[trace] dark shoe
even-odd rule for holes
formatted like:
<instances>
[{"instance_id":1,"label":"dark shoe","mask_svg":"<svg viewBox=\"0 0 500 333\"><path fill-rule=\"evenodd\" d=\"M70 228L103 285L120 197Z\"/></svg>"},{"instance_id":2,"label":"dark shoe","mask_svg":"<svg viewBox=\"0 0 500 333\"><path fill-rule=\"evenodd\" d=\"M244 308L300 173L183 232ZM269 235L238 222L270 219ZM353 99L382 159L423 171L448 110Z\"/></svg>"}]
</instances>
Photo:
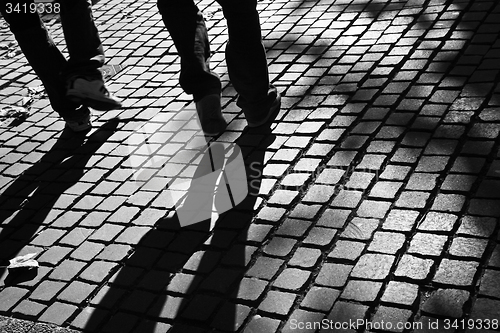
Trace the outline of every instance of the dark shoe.
<instances>
[{"instance_id":1,"label":"dark shoe","mask_svg":"<svg viewBox=\"0 0 500 333\"><path fill-rule=\"evenodd\" d=\"M215 136L219 134L225 130L227 126L227 122L222 115L221 108L221 99L220 95L215 94L211 94L203 97L200 101L196 102L195 103L201 126L202 129L205 135L210 136Z\"/></svg>"},{"instance_id":2,"label":"dark shoe","mask_svg":"<svg viewBox=\"0 0 500 333\"><path fill-rule=\"evenodd\" d=\"M261 111L259 115L254 116L255 112L246 111L244 115L252 115L251 118L247 116L247 123L250 128L255 128L263 125L267 123L271 119L275 119L272 117L275 117L277 112L280 108L281 104L281 97L280 93L274 90L270 93L274 94L274 98L270 104L270 105L266 107Z\"/></svg>"},{"instance_id":3,"label":"dark shoe","mask_svg":"<svg viewBox=\"0 0 500 333\"><path fill-rule=\"evenodd\" d=\"M121 102L108 91L102 79L90 78L82 76L78 76L70 79L68 85L67 96L71 101L102 111L106 111L116 109L121 107Z\"/></svg>"},{"instance_id":4,"label":"dark shoe","mask_svg":"<svg viewBox=\"0 0 500 333\"><path fill-rule=\"evenodd\" d=\"M66 123L66 127L70 129L75 132L82 132L90 130L92 128L91 119L90 120L91 114L89 109L85 107L81 107L73 112L75 113L64 119Z\"/></svg>"}]
</instances>

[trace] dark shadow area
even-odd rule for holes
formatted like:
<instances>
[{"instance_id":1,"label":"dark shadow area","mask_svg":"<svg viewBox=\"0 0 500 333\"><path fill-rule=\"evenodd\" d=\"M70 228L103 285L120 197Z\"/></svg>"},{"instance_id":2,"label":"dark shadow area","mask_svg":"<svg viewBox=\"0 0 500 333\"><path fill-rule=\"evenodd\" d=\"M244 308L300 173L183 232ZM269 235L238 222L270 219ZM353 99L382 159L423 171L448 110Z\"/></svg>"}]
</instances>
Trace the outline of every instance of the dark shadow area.
<instances>
[{"instance_id":1,"label":"dark shadow area","mask_svg":"<svg viewBox=\"0 0 500 333\"><path fill-rule=\"evenodd\" d=\"M153 229L142 238L131 257L127 258L124 265L99 292L90 303L78 320L85 322L85 330L92 332L131 332L144 333L161 332L178 333L193 332L234 331L241 326L252 306L252 301L242 304L235 301L241 284L246 289L244 274L249 264L253 252L258 249L247 242L247 233L255 214L255 206L258 198L255 191L259 191L266 148L274 141L274 137L269 130L247 131L236 142L240 148L246 168L248 182L251 190L244 200L233 209L221 214L212 229L209 220L181 228L179 218L175 210L158 221ZM189 193L185 203L191 202L190 195L199 202L199 193ZM226 159L232 160L235 156L225 156ZM206 173L197 170L198 176ZM217 194L214 201L217 207ZM217 161L216 165L224 161Z\"/></svg>"},{"instance_id":2,"label":"dark shadow area","mask_svg":"<svg viewBox=\"0 0 500 333\"><path fill-rule=\"evenodd\" d=\"M50 150L37 162L14 181L0 196L0 205L2 209L0 213L0 223L1 227L0 240L0 259L3 266L8 265L8 260L14 258L32 239L36 234L46 227L45 221L59 197L67 190L78 182L84 173L87 162L115 131L118 125L118 119L113 119L107 122L87 138L85 133L76 134L68 130L64 131ZM13 283L18 281L11 276L6 282ZM0 277L4 275L5 269L0 267Z\"/></svg>"}]
</instances>

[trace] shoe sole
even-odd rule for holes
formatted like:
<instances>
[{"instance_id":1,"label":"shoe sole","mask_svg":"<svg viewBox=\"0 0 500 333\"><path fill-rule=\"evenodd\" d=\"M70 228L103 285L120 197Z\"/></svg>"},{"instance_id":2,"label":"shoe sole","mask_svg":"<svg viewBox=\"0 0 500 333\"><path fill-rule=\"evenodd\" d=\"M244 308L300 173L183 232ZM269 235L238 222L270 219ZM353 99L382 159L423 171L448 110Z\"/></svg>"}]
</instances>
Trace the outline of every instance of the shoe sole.
<instances>
[{"instance_id":1,"label":"shoe sole","mask_svg":"<svg viewBox=\"0 0 500 333\"><path fill-rule=\"evenodd\" d=\"M77 125L69 125L71 124L66 121L66 127L73 131L74 132L78 133L80 132L84 132L89 130L93 127L92 126L89 116L89 119L84 122L83 121L81 125L75 124Z\"/></svg>"},{"instance_id":2,"label":"shoe sole","mask_svg":"<svg viewBox=\"0 0 500 333\"><path fill-rule=\"evenodd\" d=\"M121 103L119 103L111 99L104 99L94 96L82 93L81 91L71 91L71 90L67 92L67 98L76 103L81 104L99 111L107 111L117 109L121 107Z\"/></svg>"},{"instance_id":3,"label":"shoe sole","mask_svg":"<svg viewBox=\"0 0 500 333\"><path fill-rule=\"evenodd\" d=\"M226 127L227 129L227 124L225 124L224 128L216 132L208 132L202 129L205 136L216 136L220 134L225 131Z\"/></svg>"},{"instance_id":4,"label":"shoe sole","mask_svg":"<svg viewBox=\"0 0 500 333\"><path fill-rule=\"evenodd\" d=\"M208 95L202 98L199 102L195 102L195 105L198 116L198 121L203 132L205 136L216 136L224 132L228 125L226 121L223 117L220 108L220 95L212 94L213 95ZM214 103L217 110L216 114L209 117L203 121L201 120L204 119L203 114L206 116L206 111L207 110L203 111L203 106L208 107L209 111L211 106L213 107ZM203 127L215 124L217 125L209 127L219 127L217 131L213 132L208 131Z\"/></svg>"},{"instance_id":5,"label":"shoe sole","mask_svg":"<svg viewBox=\"0 0 500 333\"><path fill-rule=\"evenodd\" d=\"M92 125L90 124L86 124L79 127L75 127L68 125L66 125L70 130L76 133L86 132L92 128Z\"/></svg>"},{"instance_id":6,"label":"shoe sole","mask_svg":"<svg viewBox=\"0 0 500 333\"><path fill-rule=\"evenodd\" d=\"M281 104L281 96L279 93L271 106L269 111L266 117L262 120L258 122L248 122L247 120L248 125L250 128L254 128L259 127L267 123L272 117L280 108Z\"/></svg>"}]
</instances>

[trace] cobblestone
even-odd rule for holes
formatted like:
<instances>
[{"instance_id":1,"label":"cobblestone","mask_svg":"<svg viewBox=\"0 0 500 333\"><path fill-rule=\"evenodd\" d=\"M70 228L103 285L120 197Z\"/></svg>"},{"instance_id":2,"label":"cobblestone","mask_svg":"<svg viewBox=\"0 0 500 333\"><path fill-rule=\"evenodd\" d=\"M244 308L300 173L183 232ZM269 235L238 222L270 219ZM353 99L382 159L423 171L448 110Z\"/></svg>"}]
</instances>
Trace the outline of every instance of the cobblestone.
<instances>
[{"instance_id":1,"label":"cobblestone","mask_svg":"<svg viewBox=\"0 0 500 333\"><path fill-rule=\"evenodd\" d=\"M45 246L49 246L54 245L56 241L62 237L65 233L63 230L51 229L46 229L39 234L37 238L35 238L32 242L33 245Z\"/></svg>"},{"instance_id":2,"label":"cobblestone","mask_svg":"<svg viewBox=\"0 0 500 333\"><path fill-rule=\"evenodd\" d=\"M71 253L70 257L77 260L90 260L96 256L104 247L104 245L98 243L90 242L84 242L75 250Z\"/></svg>"},{"instance_id":3,"label":"cobblestone","mask_svg":"<svg viewBox=\"0 0 500 333\"><path fill-rule=\"evenodd\" d=\"M291 239L285 238L281 238L275 237L277 238L273 238L271 242L264 248L264 252L267 254L282 257L288 255L291 251L293 246L295 245L296 241Z\"/></svg>"},{"instance_id":4,"label":"cobblestone","mask_svg":"<svg viewBox=\"0 0 500 333\"><path fill-rule=\"evenodd\" d=\"M333 304L334 304L340 293L338 290L329 288L321 287L312 287L305 297L301 303L301 307L307 308L320 311L326 312L330 310Z\"/></svg>"},{"instance_id":5,"label":"cobblestone","mask_svg":"<svg viewBox=\"0 0 500 333\"><path fill-rule=\"evenodd\" d=\"M259 315L253 317L251 321L249 323L244 332L246 333L261 332L269 332L273 333L276 332L280 323L279 320L271 318L263 317Z\"/></svg>"},{"instance_id":6,"label":"cobblestone","mask_svg":"<svg viewBox=\"0 0 500 333\"><path fill-rule=\"evenodd\" d=\"M253 266L247 271L246 275L250 277L254 277L263 279L268 280L272 279L279 269L284 262L283 260L273 258L265 257L259 257Z\"/></svg>"},{"instance_id":7,"label":"cobblestone","mask_svg":"<svg viewBox=\"0 0 500 333\"><path fill-rule=\"evenodd\" d=\"M68 302L76 304L80 304L94 291L96 287L82 282L77 281L73 281L66 289L62 291L58 298L59 300Z\"/></svg>"},{"instance_id":8,"label":"cobblestone","mask_svg":"<svg viewBox=\"0 0 500 333\"><path fill-rule=\"evenodd\" d=\"M48 280L49 281L44 281L34 290L30 296L31 299L41 301L48 301L52 300L55 296L57 294L66 286L66 283Z\"/></svg>"},{"instance_id":9,"label":"cobblestone","mask_svg":"<svg viewBox=\"0 0 500 333\"><path fill-rule=\"evenodd\" d=\"M366 240L371 239L374 232L379 226L379 221L374 219L367 219L355 217L350 221L352 222L348 224L341 236L343 238L358 240Z\"/></svg>"},{"instance_id":10,"label":"cobblestone","mask_svg":"<svg viewBox=\"0 0 500 333\"><path fill-rule=\"evenodd\" d=\"M58 302L56 302L49 307L40 317L39 320L43 322L52 323L58 325L62 325L77 309L77 307L72 305L67 304Z\"/></svg>"},{"instance_id":11,"label":"cobblestone","mask_svg":"<svg viewBox=\"0 0 500 333\"><path fill-rule=\"evenodd\" d=\"M451 231L455 224L457 220L457 216L451 214L434 212L429 212L425 218L419 226L419 230L434 231Z\"/></svg>"},{"instance_id":12,"label":"cobblestone","mask_svg":"<svg viewBox=\"0 0 500 333\"><path fill-rule=\"evenodd\" d=\"M45 308L45 305L27 300L25 300L20 303L13 309L13 313L19 314L25 318L34 319L38 317Z\"/></svg>"},{"instance_id":13,"label":"cobblestone","mask_svg":"<svg viewBox=\"0 0 500 333\"><path fill-rule=\"evenodd\" d=\"M77 137L64 130L64 122L52 111L46 94L27 90L42 84L19 50L4 20L0 17L0 112L11 106L27 108L27 119L0 116L0 206L0 251L4 266L15 256L36 252L40 267L23 274L0 267L0 331L31 333L42 332L67 333L94 332L173 333L218 331L242 333L331 332L329 328L294 329L294 323L330 321L422 322L426 329L408 329L404 332L431 331L428 325L435 322L445 332L443 318L484 319L500 318L498 217L500 213L500 161L498 152L499 62L499 5L494 1L381 1L366 4L350 1L261 1L257 3L272 83L282 94L281 110L269 128L249 129L227 72L224 51L227 44L227 24L215 0L196 0L205 18L211 42L211 69L222 78L222 112L229 125L225 133L208 141L240 145L249 180L253 180L252 194L242 201L221 208L219 183L214 207L220 215L217 222L180 227L181 211L171 199L171 180L193 178L201 161L196 148L205 145L191 98L179 85L180 64L176 49L154 3L140 0L131 7L116 0L99 0L92 7L112 74L106 78L108 88L125 101L123 109L92 113L93 129ZM51 16L43 18L57 45L68 55L59 19ZM159 155L167 162L159 170L147 170ZM375 329L357 328L352 330L403 332L401 328Z\"/></svg>"},{"instance_id":14,"label":"cobblestone","mask_svg":"<svg viewBox=\"0 0 500 333\"><path fill-rule=\"evenodd\" d=\"M271 313L279 315L284 315L288 314L295 299L296 295L290 293L286 293L278 291L270 291L259 307L260 310Z\"/></svg>"},{"instance_id":15,"label":"cobblestone","mask_svg":"<svg viewBox=\"0 0 500 333\"><path fill-rule=\"evenodd\" d=\"M330 313L328 314L327 319L332 320L336 320L336 318L344 318L345 321L349 322L349 320L356 322L359 318L364 319L369 306L359 304L344 302L346 301L339 301L341 302L336 302ZM319 332L327 332L327 330L323 330Z\"/></svg>"},{"instance_id":16,"label":"cobblestone","mask_svg":"<svg viewBox=\"0 0 500 333\"><path fill-rule=\"evenodd\" d=\"M425 207L430 196L430 193L426 192L414 191L403 191L400 196L396 202L396 206L400 208L416 209L420 209Z\"/></svg>"},{"instance_id":17,"label":"cobblestone","mask_svg":"<svg viewBox=\"0 0 500 333\"><path fill-rule=\"evenodd\" d=\"M329 228L313 227L309 232L306 238L303 240L303 244L308 245L315 246L319 246L323 247L329 245L333 240L337 232Z\"/></svg>"},{"instance_id":18,"label":"cobblestone","mask_svg":"<svg viewBox=\"0 0 500 333\"><path fill-rule=\"evenodd\" d=\"M500 302L496 300L482 298L478 298L475 303L470 317L473 319L479 319L498 318L500 312L498 307Z\"/></svg>"},{"instance_id":19,"label":"cobblestone","mask_svg":"<svg viewBox=\"0 0 500 333\"><path fill-rule=\"evenodd\" d=\"M430 271L431 266L433 265L433 261L428 259L423 259L410 255L404 255L398 264L395 274L397 276L405 277L409 278L413 280L424 280L428 275Z\"/></svg>"},{"instance_id":20,"label":"cobblestone","mask_svg":"<svg viewBox=\"0 0 500 333\"><path fill-rule=\"evenodd\" d=\"M351 300L362 302L374 302L382 286L382 283L372 281L354 280L349 281L341 295L341 298Z\"/></svg>"},{"instance_id":21,"label":"cobblestone","mask_svg":"<svg viewBox=\"0 0 500 333\"><path fill-rule=\"evenodd\" d=\"M459 318L462 316L464 303L468 300L469 294L467 291L454 289L440 289L430 295L430 297L425 301L422 311L432 314L455 318ZM448 306L444 307L441 305L445 303Z\"/></svg>"},{"instance_id":22,"label":"cobblestone","mask_svg":"<svg viewBox=\"0 0 500 333\"><path fill-rule=\"evenodd\" d=\"M318 275L316 279L316 284L320 285L332 287L343 287L352 269L352 266L340 264L332 264L326 263L328 264L324 264Z\"/></svg>"},{"instance_id":23,"label":"cobblestone","mask_svg":"<svg viewBox=\"0 0 500 333\"><path fill-rule=\"evenodd\" d=\"M89 238L89 240L93 240L105 242L109 242L110 241L123 230L123 228L125 227L112 224L105 224L92 234Z\"/></svg>"},{"instance_id":24,"label":"cobblestone","mask_svg":"<svg viewBox=\"0 0 500 333\"><path fill-rule=\"evenodd\" d=\"M315 312L306 311L301 309L298 309L293 312L288 321L285 325L283 332L292 332L296 331L297 327L297 323L316 323L320 322L324 316L324 314ZM304 332L308 331L312 332L314 328L305 328Z\"/></svg>"},{"instance_id":25,"label":"cobblestone","mask_svg":"<svg viewBox=\"0 0 500 333\"><path fill-rule=\"evenodd\" d=\"M58 266L52 271L49 277L56 280L69 281L75 277L86 265L84 262L72 260L65 260Z\"/></svg>"},{"instance_id":26,"label":"cobblestone","mask_svg":"<svg viewBox=\"0 0 500 333\"><path fill-rule=\"evenodd\" d=\"M275 281L273 285L276 287L283 289L287 289L293 291L297 291L302 288L309 278L311 273L307 271L302 270L293 268L288 268L281 272Z\"/></svg>"},{"instance_id":27,"label":"cobblestone","mask_svg":"<svg viewBox=\"0 0 500 333\"><path fill-rule=\"evenodd\" d=\"M450 246L449 253L454 256L461 257L468 257L480 259L482 256L486 248L488 242L486 240L471 238L456 237L453 241Z\"/></svg>"},{"instance_id":28,"label":"cobblestone","mask_svg":"<svg viewBox=\"0 0 500 333\"><path fill-rule=\"evenodd\" d=\"M463 262L455 260L448 259L444 259L439 266L435 276L434 281L439 283L452 285L463 286L467 286L472 284L473 278L475 274L478 263L474 262Z\"/></svg>"},{"instance_id":29,"label":"cobblestone","mask_svg":"<svg viewBox=\"0 0 500 333\"><path fill-rule=\"evenodd\" d=\"M418 294L418 286L414 284L405 283L403 282L391 281L387 286L381 299L381 300L385 302L399 304L409 306L413 305L417 298Z\"/></svg>"},{"instance_id":30,"label":"cobblestone","mask_svg":"<svg viewBox=\"0 0 500 333\"><path fill-rule=\"evenodd\" d=\"M329 253L328 257L342 259L351 261L355 261L359 257L366 246L364 243L358 242L339 240L336 244L334 249Z\"/></svg>"},{"instance_id":31,"label":"cobblestone","mask_svg":"<svg viewBox=\"0 0 500 333\"><path fill-rule=\"evenodd\" d=\"M389 254L395 254L402 248L405 241L405 237L402 233L380 232L375 232L373 239L368 248L369 251L384 253Z\"/></svg>"},{"instance_id":32,"label":"cobblestone","mask_svg":"<svg viewBox=\"0 0 500 333\"><path fill-rule=\"evenodd\" d=\"M313 249L303 247L305 248L298 248L295 252L293 256L290 260L288 264L292 266L298 266L308 268L315 266L323 253L318 249Z\"/></svg>"},{"instance_id":33,"label":"cobblestone","mask_svg":"<svg viewBox=\"0 0 500 333\"><path fill-rule=\"evenodd\" d=\"M389 327L389 322L395 331L403 331L403 329L397 326L402 324L399 323L404 323L408 322L412 314L411 310L407 310L396 308L381 306L374 315L373 320L374 323L378 323L385 322Z\"/></svg>"},{"instance_id":34,"label":"cobblestone","mask_svg":"<svg viewBox=\"0 0 500 333\"><path fill-rule=\"evenodd\" d=\"M42 263L46 263L48 264L55 265L57 264L69 254L72 250L72 248L68 247L64 247L57 246L50 248L41 255L37 260Z\"/></svg>"},{"instance_id":35,"label":"cobblestone","mask_svg":"<svg viewBox=\"0 0 500 333\"><path fill-rule=\"evenodd\" d=\"M361 256L351 272L351 276L361 278L378 280L383 279L387 276L396 257L390 255L378 254L369 254L371 253Z\"/></svg>"},{"instance_id":36,"label":"cobblestone","mask_svg":"<svg viewBox=\"0 0 500 333\"><path fill-rule=\"evenodd\" d=\"M425 233L417 233L412 238L408 252L418 254L425 256L440 256L449 237L444 236Z\"/></svg>"},{"instance_id":37,"label":"cobblestone","mask_svg":"<svg viewBox=\"0 0 500 333\"><path fill-rule=\"evenodd\" d=\"M116 263L100 261L94 261L89 267L84 270L80 276L84 280L92 282L98 282L103 281L105 277L109 276L110 272L118 265Z\"/></svg>"},{"instance_id":38,"label":"cobblestone","mask_svg":"<svg viewBox=\"0 0 500 333\"><path fill-rule=\"evenodd\" d=\"M19 302L21 298L28 293L28 290L21 288L14 287L11 287L4 289L0 292L0 296L1 296L3 301L1 306L0 307L1 311L7 311L12 308L15 304Z\"/></svg>"}]
</instances>

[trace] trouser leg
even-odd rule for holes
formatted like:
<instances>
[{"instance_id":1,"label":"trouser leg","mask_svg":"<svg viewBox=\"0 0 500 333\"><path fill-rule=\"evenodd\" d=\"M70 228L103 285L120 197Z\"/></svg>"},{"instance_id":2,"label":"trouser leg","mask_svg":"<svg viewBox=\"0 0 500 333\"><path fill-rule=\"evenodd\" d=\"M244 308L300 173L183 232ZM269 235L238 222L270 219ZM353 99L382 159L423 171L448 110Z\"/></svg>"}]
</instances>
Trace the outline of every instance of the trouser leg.
<instances>
[{"instance_id":1,"label":"trouser leg","mask_svg":"<svg viewBox=\"0 0 500 333\"><path fill-rule=\"evenodd\" d=\"M69 55L69 59L67 65L63 71L63 77L68 78L77 75L83 75L97 78L101 78L101 74L98 69L104 65L105 58L102 45L92 14L90 0L59 0L61 7L61 21Z\"/></svg>"},{"instance_id":2,"label":"trouser leg","mask_svg":"<svg viewBox=\"0 0 500 333\"><path fill-rule=\"evenodd\" d=\"M181 64L180 85L186 93L193 95L195 101L199 101L202 97L212 94L220 94L221 90L221 85L219 77L210 70L208 61L210 56L210 49L206 26L202 14L192 0L158 0L157 4L164 23L172 38L181 59Z\"/></svg>"},{"instance_id":3,"label":"trouser leg","mask_svg":"<svg viewBox=\"0 0 500 333\"><path fill-rule=\"evenodd\" d=\"M40 18L37 13L11 11L7 14L6 7L7 2L14 3L27 4L27 9L34 0L24 0L10 1L0 0L2 15L9 24L10 28L26 58L42 82L49 98L52 108L63 117L63 118L80 106L66 99L66 84L59 74L67 67L67 61L56 46Z\"/></svg>"},{"instance_id":4,"label":"trouser leg","mask_svg":"<svg viewBox=\"0 0 500 333\"><path fill-rule=\"evenodd\" d=\"M229 40L226 47L226 60L230 79L232 83L239 95L238 104L244 111L252 112L250 110L258 108L261 105L268 104L268 96L270 88L266 54L262 41L260 22L259 16L256 8L257 0L217 0L222 7L224 15L227 21Z\"/></svg>"}]
</instances>

